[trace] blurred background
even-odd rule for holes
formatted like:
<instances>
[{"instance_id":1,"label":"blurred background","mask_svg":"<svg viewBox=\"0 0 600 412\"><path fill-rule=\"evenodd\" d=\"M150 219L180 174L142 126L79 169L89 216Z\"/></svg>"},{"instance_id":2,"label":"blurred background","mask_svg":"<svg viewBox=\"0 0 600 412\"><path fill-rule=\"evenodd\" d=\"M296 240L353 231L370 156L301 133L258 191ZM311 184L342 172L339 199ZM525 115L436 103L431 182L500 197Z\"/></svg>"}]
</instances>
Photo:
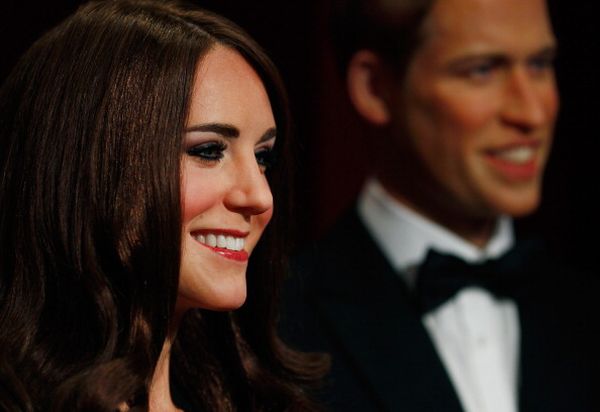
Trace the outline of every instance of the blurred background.
<instances>
[{"instance_id":1,"label":"blurred background","mask_svg":"<svg viewBox=\"0 0 600 412\"><path fill-rule=\"evenodd\" d=\"M296 140L296 183L295 238L297 247L322 234L345 208L350 207L360 187L371 162L370 149L372 142L361 138L363 125L354 113L346 99L343 80L336 71L329 42L327 1L307 0L267 1L215 0L195 0L197 4L226 16L245 28L268 52L281 70L291 98ZM594 266L600 230L599 208L600 204L600 136L595 124L600 106L595 99L600 97L600 70L593 62L600 53L600 31L594 2L572 2L550 0L550 8L559 45L557 72L562 101L554 148L547 171L542 206L536 214L519 222L518 230L541 233L558 254L578 260L582 266ZM43 33L75 10L82 1L70 0L56 0L40 3L12 0L3 0L0 6L0 82L4 79L20 55Z\"/></svg>"}]
</instances>

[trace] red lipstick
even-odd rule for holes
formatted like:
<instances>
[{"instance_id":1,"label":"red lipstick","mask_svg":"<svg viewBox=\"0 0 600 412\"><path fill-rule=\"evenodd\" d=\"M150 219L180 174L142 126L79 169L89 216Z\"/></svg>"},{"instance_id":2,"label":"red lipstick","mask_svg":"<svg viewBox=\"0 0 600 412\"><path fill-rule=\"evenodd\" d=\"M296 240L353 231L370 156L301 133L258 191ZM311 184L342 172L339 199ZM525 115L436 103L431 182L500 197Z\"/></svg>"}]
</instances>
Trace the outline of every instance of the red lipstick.
<instances>
[{"instance_id":1,"label":"red lipstick","mask_svg":"<svg viewBox=\"0 0 600 412\"><path fill-rule=\"evenodd\" d=\"M244 262L248 261L249 255L245 250L236 251L228 249L213 247L200 242L197 242L201 245L226 258L230 259L235 261Z\"/></svg>"},{"instance_id":2,"label":"red lipstick","mask_svg":"<svg viewBox=\"0 0 600 412\"><path fill-rule=\"evenodd\" d=\"M247 237L249 233L230 229L202 229L190 233L196 242L225 258L240 262L247 262L250 254L242 247L244 246L243 239ZM231 248L221 247L217 246L215 238L222 236L229 237L229 242L231 242L231 237L235 238L236 246L238 247L228 246Z\"/></svg>"}]
</instances>

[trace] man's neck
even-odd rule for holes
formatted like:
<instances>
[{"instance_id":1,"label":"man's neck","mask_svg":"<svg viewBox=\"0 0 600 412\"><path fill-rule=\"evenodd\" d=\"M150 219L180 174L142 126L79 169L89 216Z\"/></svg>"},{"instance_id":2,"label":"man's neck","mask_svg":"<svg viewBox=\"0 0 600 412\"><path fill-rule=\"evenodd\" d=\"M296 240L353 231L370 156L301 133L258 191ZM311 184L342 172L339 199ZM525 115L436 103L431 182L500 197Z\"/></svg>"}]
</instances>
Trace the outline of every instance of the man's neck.
<instances>
[{"instance_id":1,"label":"man's neck","mask_svg":"<svg viewBox=\"0 0 600 412\"><path fill-rule=\"evenodd\" d=\"M453 210L452 205L439 205L435 199L427 199L418 195L413 196L407 195L400 191L392 185L387 183L384 176L379 178L382 185L385 189L394 199L413 211L418 214L444 227L466 241L479 248L485 247L491 238L497 221L497 217L477 217L469 216L464 210Z\"/></svg>"},{"instance_id":2,"label":"man's neck","mask_svg":"<svg viewBox=\"0 0 600 412\"><path fill-rule=\"evenodd\" d=\"M420 207L406 198L395 196L393 197L408 208L447 229L468 242L479 248L483 248L487 245L493 234L497 218L470 218L460 214L455 214L442 210L438 210L428 207Z\"/></svg>"}]
</instances>

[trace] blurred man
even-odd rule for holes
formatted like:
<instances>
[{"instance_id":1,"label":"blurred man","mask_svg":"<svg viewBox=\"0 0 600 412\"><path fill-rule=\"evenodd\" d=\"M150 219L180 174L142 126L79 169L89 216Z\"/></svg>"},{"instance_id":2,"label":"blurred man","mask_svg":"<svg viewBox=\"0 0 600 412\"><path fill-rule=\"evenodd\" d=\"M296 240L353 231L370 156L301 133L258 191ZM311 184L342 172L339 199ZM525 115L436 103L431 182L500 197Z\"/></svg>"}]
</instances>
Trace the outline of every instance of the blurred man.
<instances>
[{"instance_id":1,"label":"blurred man","mask_svg":"<svg viewBox=\"0 0 600 412\"><path fill-rule=\"evenodd\" d=\"M374 127L370 138L376 147L377 167L358 199L357 205L312 252L300 259L295 271L301 285L292 286L285 319L292 341L304 349L328 351L332 354L332 372L324 394L334 410L510 412L523 411L598 411L593 399L592 373L597 373L591 331L593 310L587 306L585 281L551 261L537 241L514 239L512 218L530 214L539 205L544 168L549 155L559 102L553 66L556 45L545 0L381 0L348 2L341 5L337 36L350 99L359 114Z\"/></svg>"}]
</instances>

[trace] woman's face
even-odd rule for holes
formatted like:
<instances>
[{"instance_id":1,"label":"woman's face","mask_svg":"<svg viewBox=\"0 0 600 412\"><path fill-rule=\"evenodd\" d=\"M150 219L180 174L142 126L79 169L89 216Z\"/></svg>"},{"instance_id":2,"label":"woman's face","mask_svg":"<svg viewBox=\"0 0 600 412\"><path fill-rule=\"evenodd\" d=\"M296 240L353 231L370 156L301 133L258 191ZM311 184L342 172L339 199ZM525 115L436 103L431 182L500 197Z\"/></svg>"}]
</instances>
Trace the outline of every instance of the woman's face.
<instances>
[{"instance_id":1,"label":"woman's face","mask_svg":"<svg viewBox=\"0 0 600 412\"><path fill-rule=\"evenodd\" d=\"M268 96L260 78L239 53L223 46L217 46L203 58L197 69L184 141L185 151L182 160L182 257L177 305L177 311L183 311L193 307L215 310L228 310L237 308L244 303L246 296L246 272L248 259L273 214L273 198L265 175L275 141L275 122Z\"/></svg>"}]
</instances>

